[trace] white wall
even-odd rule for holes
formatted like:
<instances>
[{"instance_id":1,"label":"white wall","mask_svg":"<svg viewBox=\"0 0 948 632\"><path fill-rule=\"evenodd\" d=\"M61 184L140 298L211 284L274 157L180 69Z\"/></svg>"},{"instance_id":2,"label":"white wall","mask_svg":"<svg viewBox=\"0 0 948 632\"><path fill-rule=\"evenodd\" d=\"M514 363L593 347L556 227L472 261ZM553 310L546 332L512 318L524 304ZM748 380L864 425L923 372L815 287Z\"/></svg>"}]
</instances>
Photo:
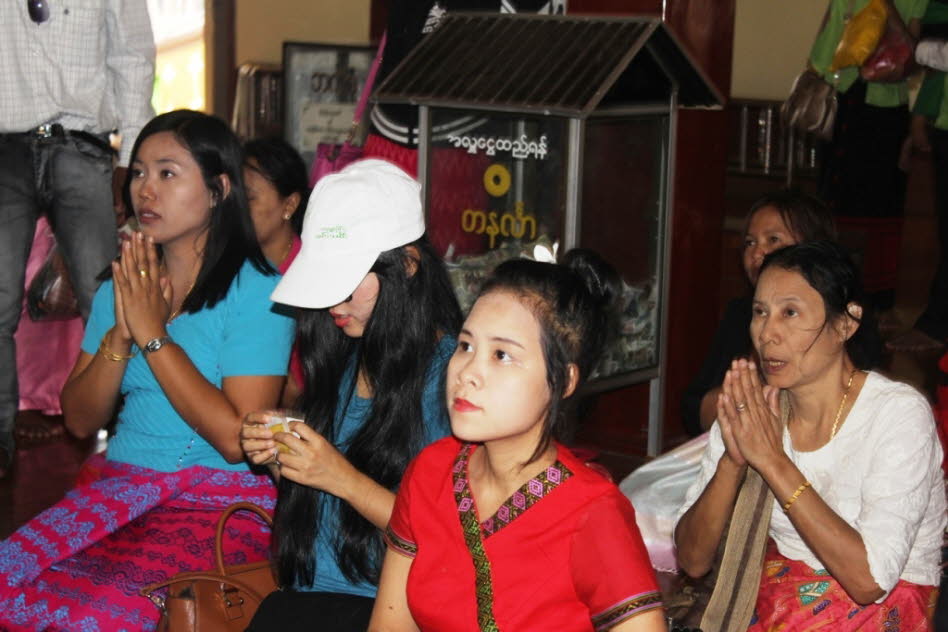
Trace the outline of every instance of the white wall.
<instances>
[{"instance_id":1,"label":"white wall","mask_svg":"<svg viewBox=\"0 0 948 632\"><path fill-rule=\"evenodd\" d=\"M731 92L733 98L746 98L776 100L783 100L789 92L793 79L805 66L806 59L829 0L736 0L736 7L733 70Z\"/></svg>"},{"instance_id":2,"label":"white wall","mask_svg":"<svg viewBox=\"0 0 948 632\"><path fill-rule=\"evenodd\" d=\"M369 38L370 0L236 0L236 17L235 60L237 65L248 62L282 63L282 45L284 41L320 42L339 44L367 44Z\"/></svg>"}]
</instances>

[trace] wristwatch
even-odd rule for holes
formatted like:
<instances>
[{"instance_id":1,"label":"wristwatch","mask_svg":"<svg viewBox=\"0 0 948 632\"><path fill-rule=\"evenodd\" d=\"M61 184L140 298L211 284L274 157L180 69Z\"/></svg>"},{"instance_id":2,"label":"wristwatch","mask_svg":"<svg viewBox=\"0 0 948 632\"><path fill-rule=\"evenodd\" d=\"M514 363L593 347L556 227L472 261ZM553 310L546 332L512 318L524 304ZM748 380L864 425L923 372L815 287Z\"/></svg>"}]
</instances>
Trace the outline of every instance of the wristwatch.
<instances>
[{"instance_id":1,"label":"wristwatch","mask_svg":"<svg viewBox=\"0 0 948 632\"><path fill-rule=\"evenodd\" d=\"M161 336L153 339L147 342L142 348L143 355L155 352L161 349L165 345L174 341L168 336Z\"/></svg>"}]
</instances>

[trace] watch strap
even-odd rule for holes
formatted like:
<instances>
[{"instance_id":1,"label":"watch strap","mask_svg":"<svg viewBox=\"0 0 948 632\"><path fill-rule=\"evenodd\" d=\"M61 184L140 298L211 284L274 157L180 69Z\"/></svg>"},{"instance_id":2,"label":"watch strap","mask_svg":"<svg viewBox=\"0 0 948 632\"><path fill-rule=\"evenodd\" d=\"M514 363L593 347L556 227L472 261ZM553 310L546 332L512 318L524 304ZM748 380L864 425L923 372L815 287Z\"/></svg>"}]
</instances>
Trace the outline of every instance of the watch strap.
<instances>
[{"instance_id":1,"label":"watch strap","mask_svg":"<svg viewBox=\"0 0 948 632\"><path fill-rule=\"evenodd\" d=\"M157 351L167 344L173 342L170 336L160 336L162 337L157 337L150 340L142 347L142 353L147 354L152 353Z\"/></svg>"}]
</instances>

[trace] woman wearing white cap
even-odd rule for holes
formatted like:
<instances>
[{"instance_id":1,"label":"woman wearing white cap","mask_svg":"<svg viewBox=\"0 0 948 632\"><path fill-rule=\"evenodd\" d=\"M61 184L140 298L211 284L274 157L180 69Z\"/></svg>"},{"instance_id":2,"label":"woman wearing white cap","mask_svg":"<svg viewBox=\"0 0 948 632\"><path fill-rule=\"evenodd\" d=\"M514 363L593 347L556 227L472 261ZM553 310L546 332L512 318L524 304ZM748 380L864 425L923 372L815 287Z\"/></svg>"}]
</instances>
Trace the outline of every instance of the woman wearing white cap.
<instances>
[{"instance_id":1,"label":"woman wearing white cap","mask_svg":"<svg viewBox=\"0 0 948 632\"><path fill-rule=\"evenodd\" d=\"M299 307L298 340L305 378L302 406L307 421L291 423L293 433L273 433L265 426L266 412L249 415L241 433L242 447L252 463L269 465L280 482L275 534L281 589L264 600L249 628L252 632L317 628L324 631L365 629L372 611L384 549L381 533L389 521L397 488L407 464L425 445L451 432L444 401L444 370L456 344L461 315L446 272L424 235L425 231L419 184L396 166L381 160L363 160L320 180L312 194L304 221L301 250L272 295L274 301ZM278 443L289 452L277 452Z\"/></svg>"}]
</instances>

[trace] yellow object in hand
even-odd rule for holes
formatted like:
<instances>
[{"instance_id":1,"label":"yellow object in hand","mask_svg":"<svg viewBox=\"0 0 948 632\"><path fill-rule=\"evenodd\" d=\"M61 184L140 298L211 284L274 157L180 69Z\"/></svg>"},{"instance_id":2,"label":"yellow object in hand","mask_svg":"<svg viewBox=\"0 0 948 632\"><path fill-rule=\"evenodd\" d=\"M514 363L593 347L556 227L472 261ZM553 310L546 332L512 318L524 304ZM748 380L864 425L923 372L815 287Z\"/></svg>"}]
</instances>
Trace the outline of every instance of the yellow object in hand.
<instances>
[{"instance_id":1,"label":"yellow object in hand","mask_svg":"<svg viewBox=\"0 0 948 632\"><path fill-rule=\"evenodd\" d=\"M861 66L875 50L885 32L888 18L888 10L884 0L870 0L869 4L851 18L846 24L829 69L832 72L850 66Z\"/></svg>"},{"instance_id":2,"label":"yellow object in hand","mask_svg":"<svg viewBox=\"0 0 948 632\"><path fill-rule=\"evenodd\" d=\"M269 419L266 424L271 431L275 434L281 432L288 432L297 438L301 438L299 434L289 429L290 422L297 421L304 422L301 414L294 411L278 411L270 415ZM291 450L284 444L277 441L277 447L280 452L288 453Z\"/></svg>"}]
</instances>

